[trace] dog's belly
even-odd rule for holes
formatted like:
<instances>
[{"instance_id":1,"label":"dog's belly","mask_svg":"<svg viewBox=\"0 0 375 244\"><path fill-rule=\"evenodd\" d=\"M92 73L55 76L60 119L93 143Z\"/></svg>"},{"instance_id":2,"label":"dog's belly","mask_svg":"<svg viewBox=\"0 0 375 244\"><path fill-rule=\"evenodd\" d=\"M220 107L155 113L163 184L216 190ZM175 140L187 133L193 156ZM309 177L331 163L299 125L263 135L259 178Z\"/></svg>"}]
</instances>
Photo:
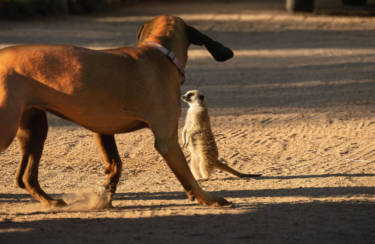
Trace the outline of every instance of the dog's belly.
<instances>
[{"instance_id":1,"label":"dog's belly","mask_svg":"<svg viewBox=\"0 0 375 244\"><path fill-rule=\"evenodd\" d=\"M94 132L105 134L111 134L131 132L139 129L146 128L147 124L143 121L129 118L123 118L126 116L120 116L116 118L109 116L101 116L97 114L93 117L88 114L85 116L80 116L78 117L48 109L45 109L49 112L59 117L70 121L86 128Z\"/></svg>"},{"instance_id":2,"label":"dog's belly","mask_svg":"<svg viewBox=\"0 0 375 244\"><path fill-rule=\"evenodd\" d=\"M146 128L147 124L141 121L132 120L129 120L125 121L121 121L121 123L105 123L101 124L101 123L92 124L86 123L88 124L84 124L78 123L82 126L94 132L95 132L103 134L114 134L131 132L139 129Z\"/></svg>"},{"instance_id":3,"label":"dog's belly","mask_svg":"<svg viewBox=\"0 0 375 244\"><path fill-rule=\"evenodd\" d=\"M124 133L134 131L143 128L147 127L146 123L139 120L134 119L123 116L115 118L116 117L108 116L109 117L96 116L95 121L78 119L76 123L94 132L105 134L111 134Z\"/></svg>"}]
</instances>

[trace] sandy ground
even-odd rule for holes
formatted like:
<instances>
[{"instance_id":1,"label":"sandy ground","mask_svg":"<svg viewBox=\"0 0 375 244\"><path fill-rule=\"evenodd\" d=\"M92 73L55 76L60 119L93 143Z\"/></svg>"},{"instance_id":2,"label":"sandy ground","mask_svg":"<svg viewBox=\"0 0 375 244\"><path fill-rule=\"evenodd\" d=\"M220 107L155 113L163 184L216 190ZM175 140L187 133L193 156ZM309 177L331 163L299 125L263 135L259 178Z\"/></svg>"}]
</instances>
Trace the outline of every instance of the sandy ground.
<instances>
[{"instance_id":1,"label":"sandy ground","mask_svg":"<svg viewBox=\"0 0 375 244\"><path fill-rule=\"evenodd\" d=\"M181 186L153 147L152 134L147 130L116 136L124 167L113 210L46 210L13 182L19 157L16 142L0 155L0 243L124 243L201 243L374 243L375 232L375 18L367 17L320 15L289 15L282 11L282 1L267 0L225 4L137 4L105 14L89 16L71 17L28 22L0 22L0 46L25 43L66 43L96 48L126 45L136 42L137 27L152 16L165 13L179 15L189 23L234 49L236 57L227 63L216 63L203 48L195 47L191 48L186 82L181 91L198 88L206 93L213 127L220 153L232 166L244 172L264 174L257 180L239 179L218 171L211 180L200 183L204 189L226 198L234 203L234 208L214 208L201 206L187 200ZM104 166L89 131L50 115L50 129L40 167L40 183L47 192L55 196L67 198L77 192L94 192L104 183Z\"/></svg>"}]
</instances>

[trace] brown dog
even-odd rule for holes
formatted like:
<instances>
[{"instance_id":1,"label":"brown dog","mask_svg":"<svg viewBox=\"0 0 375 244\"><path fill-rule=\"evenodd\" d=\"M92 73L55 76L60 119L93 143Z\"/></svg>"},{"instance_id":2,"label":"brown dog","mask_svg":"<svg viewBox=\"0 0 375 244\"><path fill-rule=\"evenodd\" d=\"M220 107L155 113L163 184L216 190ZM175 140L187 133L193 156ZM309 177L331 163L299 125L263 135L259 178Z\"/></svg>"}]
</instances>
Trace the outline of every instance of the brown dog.
<instances>
[{"instance_id":1,"label":"brown dog","mask_svg":"<svg viewBox=\"0 0 375 244\"><path fill-rule=\"evenodd\" d=\"M122 162L119 157L113 134L124 133L147 127L151 129L155 138L155 148L163 157L183 186L190 199L197 199L199 203L206 205L229 205L225 199L213 196L203 191L192 176L178 142L178 120L180 116L180 86L184 75L183 70L187 61L187 51L190 44L204 45L217 61L225 61L233 56L233 52L219 43L211 39L185 23L181 18L169 16L160 16L144 24L138 32L138 46L98 51L79 47L58 45L30 45L10 47L0 50L0 152L5 150L16 136L19 141L22 155L16 178L18 186L24 188L45 206L62 206L66 203L60 199L52 199L41 188L38 182L38 167L48 129L45 110L74 122L94 132L97 143L103 155L106 166L107 181L105 187L110 199L109 207L121 173Z\"/></svg>"}]
</instances>

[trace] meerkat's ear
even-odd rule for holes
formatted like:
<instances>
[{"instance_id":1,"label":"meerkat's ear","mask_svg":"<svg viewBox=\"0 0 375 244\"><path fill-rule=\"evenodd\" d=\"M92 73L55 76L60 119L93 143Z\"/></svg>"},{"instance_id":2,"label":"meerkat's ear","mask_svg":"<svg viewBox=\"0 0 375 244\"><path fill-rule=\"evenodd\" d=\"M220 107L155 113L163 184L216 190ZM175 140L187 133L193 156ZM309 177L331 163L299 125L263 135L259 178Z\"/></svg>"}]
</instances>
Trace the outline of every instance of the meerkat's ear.
<instances>
[{"instance_id":1,"label":"meerkat's ear","mask_svg":"<svg viewBox=\"0 0 375 244\"><path fill-rule=\"evenodd\" d=\"M199 95L198 98L202 101L203 101L205 97L203 96L205 95Z\"/></svg>"},{"instance_id":2,"label":"meerkat's ear","mask_svg":"<svg viewBox=\"0 0 375 244\"><path fill-rule=\"evenodd\" d=\"M218 42L213 40L196 29L186 24L186 31L188 40L191 44L200 45L204 45L214 58L217 61L223 62L233 57L233 51L227 47Z\"/></svg>"}]
</instances>

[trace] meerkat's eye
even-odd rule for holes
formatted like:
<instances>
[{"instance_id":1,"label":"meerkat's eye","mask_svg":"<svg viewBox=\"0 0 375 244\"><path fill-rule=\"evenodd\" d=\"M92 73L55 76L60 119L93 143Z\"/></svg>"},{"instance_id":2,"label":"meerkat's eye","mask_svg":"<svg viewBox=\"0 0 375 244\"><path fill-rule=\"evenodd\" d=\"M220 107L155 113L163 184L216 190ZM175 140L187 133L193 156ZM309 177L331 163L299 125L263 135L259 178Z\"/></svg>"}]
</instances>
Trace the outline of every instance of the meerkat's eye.
<instances>
[{"instance_id":1,"label":"meerkat's eye","mask_svg":"<svg viewBox=\"0 0 375 244\"><path fill-rule=\"evenodd\" d=\"M204 99L204 95L199 95L198 97L202 102Z\"/></svg>"},{"instance_id":2,"label":"meerkat's eye","mask_svg":"<svg viewBox=\"0 0 375 244\"><path fill-rule=\"evenodd\" d=\"M190 99L193 95L193 93L189 93L186 95L187 99Z\"/></svg>"}]
</instances>

